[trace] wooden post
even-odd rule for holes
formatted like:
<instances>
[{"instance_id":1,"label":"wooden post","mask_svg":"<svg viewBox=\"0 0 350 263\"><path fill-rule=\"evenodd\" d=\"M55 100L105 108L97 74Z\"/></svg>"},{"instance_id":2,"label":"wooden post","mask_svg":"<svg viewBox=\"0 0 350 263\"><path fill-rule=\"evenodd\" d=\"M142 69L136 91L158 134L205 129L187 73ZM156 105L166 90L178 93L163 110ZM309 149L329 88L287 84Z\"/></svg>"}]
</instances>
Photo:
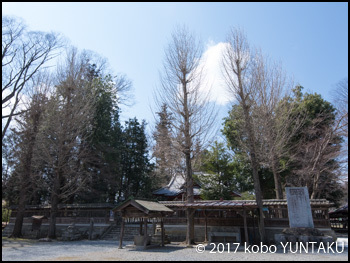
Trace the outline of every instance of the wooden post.
<instances>
[{"instance_id":1,"label":"wooden post","mask_svg":"<svg viewBox=\"0 0 350 263\"><path fill-rule=\"evenodd\" d=\"M163 248L164 244L165 234L164 227L163 218L161 218L161 245Z\"/></svg>"},{"instance_id":2,"label":"wooden post","mask_svg":"<svg viewBox=\"0 0 350 263\"><path fill-rule=\"evenodd\" d=\"M92 237L94 225L94 220L91 216L90 221L89 236L89 240L92 240Z\"/></svg>"},{"instance_id":3,"label":"wooden post","mask_svg":"<svg viewBox=\"0 0 350 263\"><path fill-rule=\"evenodd\" d=\"M152 235L155 235L156 233L156 223L154 219L153 218L152 225L153 229L152 230Z\"/></svg>"},{"instance_id":4,"label":"wooden post","mask_svg":"<svg viewBox=\"0 0 350 263\"><path fill-rule=\"evenodd\" d=\"M120 238L119 243L119 247L117 248L122 249L122 244L124 232L124 223L125 225L124 220L124 218L122 218L121 227Z\"/></svg>"},{"instance_id":5,"label":"wooden post","mask_svg":"<svg viewBox=\"0 0 350 263\"><path fill-rule=\"evenodd\" d=\"M139 235L142 236L142 227L143 223L142 218L140 218L140 222Z\"/></svg>"},{"instance_id":6,"label":"wooden post","mask_svg":"<svg viewBox=\"0 0 350 263\"><path fill-rule=\"evenodd\" d=\"M207 215L206 210L204 210L205 222L205 240L204 241L205 243L208 242L208 236L207 221Z\"/></svg>"},{"instance_id":7,"label":"wooden post","mask_svg":"<svg viewBox=\"0 0 350 263\"><path fill-rule=\"evenodd\" d=\"M147 218L145 218L144 221L145 225L144 230L144 248L146 248L147 244L148 234L147 229L148 231L147 224Z\"/></svg>"},{"instance_id":8,"label":"wooden post","mask_svg":"<svg viewBox=\"0 0 350 263\"><path fill-rule=\"evenodd\" d=\"M243 211L244 227L244 231L246 244L249 244L249 240L247 226L246 210L243 206Z\"/></svg>"},{"instance_id":9,"label":"wooden post","mask_svg":"<svg viewBox=\"0 0 350 263\"><path fill-rule=\"evenodd\" d=\"M283 214L282 207L283 206L279 205L277 207L277 214L278 218L283 218Z\"/></svg>"}]
</instances>

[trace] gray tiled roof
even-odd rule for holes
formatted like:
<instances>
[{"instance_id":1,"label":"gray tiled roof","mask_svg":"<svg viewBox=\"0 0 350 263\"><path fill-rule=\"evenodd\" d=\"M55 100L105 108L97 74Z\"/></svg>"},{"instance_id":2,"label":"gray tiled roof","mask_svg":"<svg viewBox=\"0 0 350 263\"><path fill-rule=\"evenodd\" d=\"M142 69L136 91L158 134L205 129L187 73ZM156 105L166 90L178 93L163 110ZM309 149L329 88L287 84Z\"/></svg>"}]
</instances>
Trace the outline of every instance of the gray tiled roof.
<instances>
[{"instance_id":1,"label":"gray tiled roof","mask_svg":"<svg viewBox=\"0 0 350 263\"><path fill-rule=\"evenodd\" d=\"M173 175L168 185L157 190L153 192L153 194L158 195L171 196L175 196L180 194L184 192L183 185L184 187L185 181L184 175L180 174L175 174L177 175Z\"/></svg>"},{"instance_id":2,"label":"gray tiled roof","mask_svg":"<svg viewBox=\"0 0 350 263\"><path fill-rule=\"evenodd\" d=\"M162 212L173 212L173 210L157 202L148 201L144 200L136 200L132 197L120 204L113 209L113 211L122 211L126 208L130 206L132 206L136 208L146 214Z\"/></svg>"},{"instance_id":3,"label":"gray tiled roof","mask_svg":"<svg viewBox=\"0 0 350 263\"><path fill-rule=\"evenodd\" d=\"M159 189L154 191L153 194L156 195L172 196L176 196L180 194L185 192L185 185L186 181L185 179L185 175L181 174L177 174L173 175L168 185ZM197 186L193 186L193 194L198 197L201 193L201 188ZM233 191L233 193L239 196L242 196L237 192Z\"/></svg>"},{"instance_id":4,"label":"gray tiled roof","mask_svg":"<svg viewBox=\"0 0 350 263\"><path fill-rule=\"evenodd\" d=\"M134 200L134 201L148 210L154 212L172 212L174 211L170 209L164 205L159 203L155 202L140 200Z\"/></svg>"},{"instance_id":5,"label":"gray tiled roof","mask_svg":"<svg viewBox=\"0 0 350 263\"><path fill-rule=\"evenodd\" d=\"M197 208L206 207L228 208L231 207L253 207L257 205L255 200L225 200L221 201L217 200L197 200L193 203L188 203L181 201L160 201L158 202L168 207L199 207ZM287 205L287 201L284 199L267 199L262 201L264 206L283 205ZM312 205L330 206L333 203L331 203L325 199L310 199L311 206Z\"/></svg>"}]
</instances>

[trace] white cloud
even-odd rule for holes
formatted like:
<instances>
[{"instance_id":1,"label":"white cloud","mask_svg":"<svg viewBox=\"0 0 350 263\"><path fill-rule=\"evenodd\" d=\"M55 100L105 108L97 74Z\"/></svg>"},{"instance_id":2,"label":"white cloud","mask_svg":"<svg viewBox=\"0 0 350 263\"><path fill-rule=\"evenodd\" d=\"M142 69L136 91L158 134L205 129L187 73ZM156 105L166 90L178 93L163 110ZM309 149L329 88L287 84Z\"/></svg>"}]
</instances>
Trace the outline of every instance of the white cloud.
<instances>
[{"instance_id":1,"label":"white cloud","mask_svg":"<svg viewBox=\"0 0 350 263\"><path fill-rule=\"evenodd\" d=\"M203 85L203 92L209 92L210 96L210 101L214 101L220 105L224 105L230 102L230 96L227 91L225 82L223 77L222 70L222 54L224 50L228 44L226 43L220 42L217 44L215 44L211 41L210 41L206 50L203 55L202 62L204 77L204 83L207 85Z\"/></svg>"}]
</instances>

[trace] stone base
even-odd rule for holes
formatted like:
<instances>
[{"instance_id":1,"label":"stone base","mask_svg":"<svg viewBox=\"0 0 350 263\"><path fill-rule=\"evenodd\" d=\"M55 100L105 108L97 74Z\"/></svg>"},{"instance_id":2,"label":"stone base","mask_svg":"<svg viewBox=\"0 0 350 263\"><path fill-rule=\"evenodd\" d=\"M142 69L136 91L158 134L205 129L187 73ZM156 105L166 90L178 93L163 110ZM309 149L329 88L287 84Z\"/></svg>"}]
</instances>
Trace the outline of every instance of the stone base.
<instances>
[{"instance_id":1,"label":"stone base","mask_svg":"<svg viewBox=\"0 0 350 263\"><path fill-rule=\"evenodd\" d=\"M277 244L289 242L295 243L296 242L300 242L304 243L309 242L315 242L319 243L323 242L324 243L329 242L333 242L333 237L331 236L313 236L297 235L277 234L275 234L275 241Z\"/></svg>"},{"instance_id":2,"label":"stone base","mask_svg":"<svg viewBox=\"0 0 350 263\"><path fill-rule=\"evenodd\" d=\"M313 228L287 228L283 230L281 234L276 234L274 235L275 243L278 243L277 244L290 242L293 243L300 242L304 243L311 242L324 243L331 242L335 241L333 237L324 235L320 230Z\"/></svg>"},{"instance_id":3,"label":"stone base","mask_svg":"<svg viewBox=\"0 0 350 263\"><path fill-rule=\"evenodd\" d=\"M134 236L134 245L137 246L144 246L145 236L140 236L140 235L138 236ZM147 236L147 244L145 245L150 245L151 243L151 236Z\"/></svg>"},{"instance_id":4,"label":"stone base","mask_svg":"<svg viewBox=\"0 0 350 263\"><path fill-rule=\"evenodd\" d=\"M324 235L321 231L316 228L303 228L299 227L297 228L286 228L282 230L283 235L284 234L293 235L297 235L314 236L322 236Z\"/></svg>"},{"instance_id":5,"label":"stone base","mask_svg":"<svg viewBox=\"0 0 350 263\"><path fill-rule=\"evenodd\" d=\"M42 242L51 242L53 241L49 238L41 238L37 241Z\"/></svg>"}]
</instances>

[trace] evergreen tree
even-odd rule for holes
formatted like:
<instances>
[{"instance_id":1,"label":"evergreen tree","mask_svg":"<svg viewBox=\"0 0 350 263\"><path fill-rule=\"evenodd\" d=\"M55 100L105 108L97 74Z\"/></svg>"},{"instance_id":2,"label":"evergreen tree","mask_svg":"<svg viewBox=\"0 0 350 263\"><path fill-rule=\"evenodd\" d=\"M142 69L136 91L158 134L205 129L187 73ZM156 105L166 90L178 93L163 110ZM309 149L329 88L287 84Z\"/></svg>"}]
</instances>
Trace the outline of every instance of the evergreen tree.
<instances>
[{"instance_id":1,"label":"evergreen tree","mask_svg":"<svg viewBox=\"0 0 350 263\"><path fill-rule=\"evenodd\" d=\"M109 202L113 203L115 200L115 196L118 190L118 185L121 174L121 169L120 156L122 148L122 143L121 138L122 128L119 119L119 107L117 97L117 88L110 75L103 76L95 69L94 65L90 65L89 69L93 92L96 94L95 101L93 126L91 132L91 136L88 147L90 148L93 155L93 161L90 168L93 172L89 178L86 189L78 193L77 200L80 202Z\"/></svg>"},{"instance_id":2,"label":"evergreen tree","mask_svg":"<svg viewBox=\"0 0 350 263\"><path fill-rule=\"evenodd\" d=\"M215 141L213 146L211 146L209 151L204 151L202 158L202 170L205 174L197 177L197 180L200 180L202 187L201 186L202 191L201 196L202 194L203 199L216 200L222 198L226 200L232 199L232 191L237 190L236 187L235 180L232 167L232 159L230 155L224 147L223 143L219 143Z\"/></svg>"},{"instance_id":3,"label":"evergreen tree","mask_svg":"<svg viewBox=\"0 0 350 263\"><path fill-rule=\"evenodd\" d=\"M209 150L205 150L202 154L201 159L202 164L200 170L206 175L200 175L195 178L200 182L202 190L202 199L217 200L221 198L229 200L233 198L232 193L234 191L242 193L246 196L254 190L253 181L251 169L248 161L244 159L242 155L238 153L232 156L224 145L223 143L218 143L216 140Z\"/></svg>"},{"instance_id":4,"label":"evergreen tree","mask_svg":"<svg viewBox=\"0 0 350 263\"><path fill-rule=\"evenodd\" d=\"M13 150L13 146L17 144L18 136L14 135L13 131L9 129L9 131L4 138L2 142L2 199L7 201L7 204L10 206L18 203L18 183L17 185L18 180L13 176L13 170L17 162L16 151Z\"/></svg>"},{"instance_id":5,"label":"evergreen tree","mask_svg":"<svg viewBox=\"0 0 350 263\"><path fill-rule=\"evenodd\" d=\"M145 128L146 124L144 120L141 125L136 118L135 118L125 122L125 127L123 131L123 140L124 148L122 152L122 188L122 193L120 193L119 198L123 197L127 198L132 195L136 197L150 197L154 188L152 181L151 172L153 168L149 161L147 139L146 140Z\"/></svg>"},{"instance_id":6,"label":"evergreen tree","mask_svg":"<svg viewBox=\"0 0 350 263\"><path fill-rule=\"evenodd\" d=\"M280 121L279 125L284 125L287 129L294 130L293 135L283 151L285 153L279 160L279 165L283 171L280 175L283 186L307 186L311 198L326 198L331 201L336 203L341 199L342 195L341 185L339 180L340 168L338 157L340 153L342 139L340 135L339 121L337 121L335 109L332 104L325 100L318 94L303 94L301 85L293 90L293 96L285 97L280 103L277 112L281 113L287 108L292 110L288 121ZM224 123L223 133L226 137L229 147L235 152L235 158L240 155L241 163L248 164L249 160L242 146L247 138L243 128L242 115L242 108L238 105L234 105ZM270 166L266 166L260 161L258 171L261 182L261 186L264 198L274 198L273 174ZM263 147L261 141L256 138L256 148Z\"/></svg>"},{"instance_id":7,"label":"evergreen tree","mask_svg":"<svg viewBox=\"0 0 350 263\"><path fill-rule=\"evenodd\" d=\"M303 87L299 86L294 91L295 97L293 102L295 103L295 114L305 114L305 120L304 124L300 130L294 137L292 143L295 144L294 151L290 157L292 159L290 167L290 172L287 177L287 184L294 186L307 186L310 194L311 198L325 198L337 203L341 198L341 186L339 181L340 169L340 164L338 158L340 154L342 139L338 121L336 118L336 111L332 104L324 99L318 94L302 93Z\"/></svg>"},{"instance_id":8,"label":"evergreen tree","mask_svg":"<svg viewBox=\"0 0 350 263\"><path fill-rule=\"evenodd\" d=\"M243 113L241 105L233 105L228 117L224 118L224 126L222 130L223 134L226 138L229 149L233 151L234 155L233 160L234 167L237 178L241 183L242 188L242 192L246 191L250 191L253 184L252 169L250 163L250 159L247 152L249 152L247 148L245 148L248 142L248 138L247 131L244 127ZM257 167L259 179L261 183L261 191L265 199L266 198L275 198L273 191L273 176L271 172L259 163L259 166ZM257 136L255 140L255 144L256 148L260 148L261 142ZM249 188L249 183L251 183Z\"/></svg>"}]
</instances>

